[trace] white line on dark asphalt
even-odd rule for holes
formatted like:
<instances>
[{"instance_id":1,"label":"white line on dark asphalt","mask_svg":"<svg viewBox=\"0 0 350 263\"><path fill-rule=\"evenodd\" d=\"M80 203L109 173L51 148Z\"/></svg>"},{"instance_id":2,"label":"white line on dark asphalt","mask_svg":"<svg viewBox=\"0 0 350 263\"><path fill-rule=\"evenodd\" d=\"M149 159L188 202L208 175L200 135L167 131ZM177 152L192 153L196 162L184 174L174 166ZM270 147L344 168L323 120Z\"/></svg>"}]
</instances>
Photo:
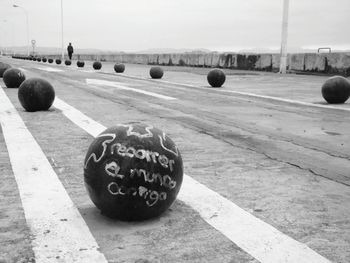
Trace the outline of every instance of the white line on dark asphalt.
<instances>
[{"instance_id":1,"label":"white line on dark asphalt","mask_svg":"<svg viewBox=\"0 0 350 263\"><path fill-rule=\"evenodd\" d=\"M32 244L36 262L39 263L62 262L86 262L90 263L101 262L107 262L103 254L98 251L98 245L76 207L74 205L40 147L26 127L23 121L1 87L0 88L0 121L12 168L18 187L25 215L26 220L33 236Z\"/></svg>"},{"instance_id":2,"label":"white line on dark asphalt","mask_svg":"<svg viewBox=\"0 0 350 263\"><path fill-rule=\"evenodd\" d=\"M18 67L18 69L24 72L28 72L28 70L20 67Z\"/></svg>"},{"instance_id":3,"label":"white line on dark asphalt","mask_svg":"<svg viewBox=\"0 0 350 263\"><path fill-rule=\"evenodd\" d=\"M57 108L62 111L62 112L69 120L74 121L75 124L87 132L94 137L98 136L105 128L103 125L98 123L89 117L81 113L76 109L63 101L57 97L56 96L53 106Z\"/></svg>"},{"instance_id":4,"label":"white line on dark asphalt","mask_svg":"<svg viewBox=\"0 0 350 263\"><path fill-rule=\"evenodd\" d=\"M50 67L46 67L47 66L43 67L36 67L36 69L37 69L50 72L62 72L63 70L55 68Z\"/></svg>"},{"instance_id":5,"label":"white line on dark asphalt","mask_svg":"<svg viewBox=\"0 0 350 263\"><path fill-rule=\"evenodd\" d=\"M264 95L260 95L251 93L241 92L229 90L225 90L224 92L235 93L233 94L243 95L251 97L267 99L276 101L289 103L292 104L297 104L310 107L314 107L328 109L332 109L346 111L350 111L350 108L346 108L333 106L329 105L316 104L312 103L299 101L287 99L276 97L268 96Z\"/></svg>"},{"instance_id":6,"label":"white line on dark asphalt","mask_svg":"<svg viewBox=\"0 0 350 263\"><path fill-rule=\"evenodd\" d=\"M176 100L176 98L168 96L155 93L129 87L121 85L115 82L105 80L97 79L86 79L86 83L89 85L98 85L114 87L119 89L131 91L144 94L146 95L155 97L166 100Z\"/></svg>"},{"instance_id":7,"label":"white line on dark asphalt","mask_svg":"<svg viewBox=\"0 0 350 263\"><path fill-rule=\"evenodd\" d=\"M223 234L233 242L262 263L268 262L301 263L328 263L331 262L314 251L304 244L297 241L282 233L273 227L252 215L239 207L232 202L193 179L189 176L185 175L183 184L178 197L182 201L190 206L199 213L204 220ZM61 100L56 98L54 106L62 111L63 114L74 123L94 137L107 128L93 120L78 110Z\"/></svg>"},{"instance_id":8,"label":"white line on dark asphalt","mask_svg":"<svg viewBox=\"0 0 350 263\"><path fill-rule=\"evenodd\" d=\"M93 73L97 71L95 70L90 69L76 68L72 67L68 69L74 70L80 72L89 73Z\"/></svg>"},{"instance_id":9,"label":"white line on dark asphalt","mask_svg":"<svg viewBox=\"0 0 350 263\"><path fill-rule=\"evenodd\" d=\"M62 68L63 66L65 70L71 70L79 72L90 73L96 72L94 71L96 70L92 70L76 67L72 66L68 66L62 65Z\"/></svg>"}]
</instances>

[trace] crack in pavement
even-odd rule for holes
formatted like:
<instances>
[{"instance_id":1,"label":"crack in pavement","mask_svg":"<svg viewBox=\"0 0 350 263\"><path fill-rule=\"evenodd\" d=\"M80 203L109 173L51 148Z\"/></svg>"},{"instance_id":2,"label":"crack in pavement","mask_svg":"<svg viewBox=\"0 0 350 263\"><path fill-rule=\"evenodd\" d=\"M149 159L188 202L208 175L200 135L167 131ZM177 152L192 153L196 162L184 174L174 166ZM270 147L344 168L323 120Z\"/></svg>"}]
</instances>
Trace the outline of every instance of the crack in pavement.
<instances>
[{"instance_id":1,"label":"crack in pavement","mask_svg":"<svg viewBox=\"0 0 350 263\"><path fill-rule=\"evenodd\" d=\"M347 183L343 181L328 176L317 172L315 171L311 168L304 167L295 163L293 163L289 161L282 160L276 157L271 156L265 152L259 150L255 148L247 147L241 146L243 145L236 144L231 141L221 137L220 139L229 144L240 149L252 151L252 152L263 155L270 160L289 165L295 167L304 171L310 172L312 174L316 176L319 176L328 180L333 181L346 186L350 186L350 183ZM218 139L218 136L209 132L202 130L201 129L200 133L205 134L214 138Z\"/></svg>"}]
</instances>

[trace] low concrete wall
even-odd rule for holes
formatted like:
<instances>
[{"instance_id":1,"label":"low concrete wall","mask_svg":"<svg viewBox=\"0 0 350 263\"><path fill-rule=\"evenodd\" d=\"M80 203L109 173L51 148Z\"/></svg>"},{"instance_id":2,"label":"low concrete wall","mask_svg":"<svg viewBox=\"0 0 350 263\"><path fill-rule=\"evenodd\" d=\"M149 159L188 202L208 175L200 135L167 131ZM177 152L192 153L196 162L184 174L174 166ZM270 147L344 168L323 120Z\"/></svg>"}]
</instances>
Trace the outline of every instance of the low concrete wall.
<instances>
[{"instance_id":1,"label":"low concrete wall","mask_svg":"<svg viewBox=\"0 0 350 263\"><path fill-rule=\"evenodd\" d=\"M112 61L118 63L127 63L140 64L159 65L205 67L212 67L248 70L269 71L278 72L280 63L280 54L249 54L227 53L221 53L213 52L211 53L191 53L169 54L135 54L129 53L107 54L96 55L74 54L72 59L87 60L91 60ZM287 70L294 72L312 72L328 74L338 74L350 76L350 53L332 53L328 54L322 53L307 53L303 54L290 54L287 59L288 63Z\"/></svg>"}]
</instances>

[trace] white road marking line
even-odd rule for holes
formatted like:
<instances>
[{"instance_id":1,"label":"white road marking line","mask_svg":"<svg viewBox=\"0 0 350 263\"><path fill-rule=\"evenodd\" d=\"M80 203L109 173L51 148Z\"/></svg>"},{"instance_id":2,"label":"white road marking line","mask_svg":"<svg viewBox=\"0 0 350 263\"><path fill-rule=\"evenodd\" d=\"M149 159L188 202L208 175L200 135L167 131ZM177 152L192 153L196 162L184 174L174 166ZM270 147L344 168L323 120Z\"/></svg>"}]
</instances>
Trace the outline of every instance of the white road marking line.
<instances>
[{"instance_id":1,"label":"white road marking line","mask_svg":"<svg viewBox=\"0 0 350 263\"><path fill-rule=\"evenodd\" d=\"M56 96L53 106L61 110L64 115L68 118L68 119L76 121L74 123L94 137L95 137L100 134L104 129L105 131L105 126L102 125L93 120L89 117L81 113L78 117L77 114L77 110L57 97Z\"/></svg>"},{"instance_id":2,"label":"white road marking line","mask_svg":"<svg viewBox=\"0 0 350 263\"><path fill-rule=\"evenodd\" d=\"M304 244L297 241L284 234L268 224L250 214L236 205L232 202L186 175L184 175L184 181L178 197L178 199L191 206L194 210L198 211L204 220L223 234L233 242L262 263L268 262L303 263L330 263L330 261L320 255ZM61 110L64 115L74 123L91 135L95 137L107 128L93 120L75 108L56 98L54 106ZM88 119L88 125L85 124Z\"/></svg>"},{"instance_id":3,"label":"white road marking line","mask_svg":"<svg viewBox=\"0 0 350 263\"><path fill-rule=\"evenodd\" d=\"M250 214L227 199L203 185L188 176L185 176L182 188L179 194L179 199L183 201L198 211L202 218L241 248L258 260L263 263L267 262L304 263L330 263L330 261L317 253L304 244L297 241L284 234L275 228Z\"/></svg>"},{"instance_id":4,"label":"white road marking line","mask_svg":"<svg viewBox=\"0 0 350 263\"><path fill-rule=\"evenodd\" d=\"M231 93L241 95L258 98L266 99L293 104L297 104L309 107L313 107L326 109L330 109L346 111L350 111L350 108L340 107L330 105L326 104L326 105L310 103L311 102L305 102L277 97L270 96L264 95L260 95L252 93L242 92L230 90L216 90L212 89L211 91L214 91L218 93L218 94L223 93ZM163 80L155 80L147 78L144 78L136 76L123 74L124 75L119 75L117 76L125 77L133 79L148 81L181 86L193 88L204 90L204 87L183 83L172 82Z\"/></svg>"},{"instance_id":5,"label":"white road marking line","mask_svg":"<svg viewBox=\"0 0 350 263\"><path fill-rule=\"evenodd\" d=\"M265 95L260 95L251 93L234 91L230 90L225 90L224 92L232 93L236 94L243 95L251 97L267 99L276 101L289 103L292 104L297 104L305 106L312 107L328 109L333 109L337 110L350 111L350 108L346 108L333 106L329 105L316 104L312 103L299 101L295 100L287 99L276 97L269 96Z\"/></svg>"},{"instance_id":6,"label":"white road marking line","mask_svg":"<svg viewBox=\"0 0 350 263\"><path fill-rule=\"evenodd\" d=\"M24 72L28 72L28 70L20 67L18 67L18 69Z\"/></svg>"},{"instance_id":7,"label":"white road marking line","mask_svg":"<svg viewBox=\"0 0 350 263\"><path fill-rule=\"evenodd\" d=\"M166 100L176 100L176 98L159 94L142 90L141 89L137 89L121 85L115 82L105 80L97 79L86 79L86 83L89 85L102 85L109 86L124 90L127 90L155 97Z\"/></svg>"},{"instance_id":8,"label":"white road marking line","mask_svg":"<svg viewBox=\"0 0 350 263\"><path fill-rule=\"evenodd\" d=\"M174 85L189 87L193 88L202 89L204 88L202 87L193 85L184 83L180 83L168 81L166 81L162 79L156 79L140 77L132 75L124 74L119 74L115 76L117 76L129 78L138 80L154 82L155 83L160 83Z\"/></svg>"},{"instance_id":9,"label":"white road marking line","mask_svg":"<svg viewBox=\"0 0 350 263\"><path fill-rule=\"evenodd\" d=\"M92 73L97 71L85 69L80 69L78 68L74 70L79 71L87 73Z\"/></svg>"},{"instance_id":10,"label":"white road marking line","mask_svg":"<svg viewBox=\"0 0 350 263\"><path fill-rule=\"evenodd\" d=\"M68 195L41 149L31 134L27 129L23 121L1 87L0 88L0 122L7 147L13 172L17 183L25 215L26 220L33 236L32 244L35 257L37 263L62 262L107 262L103 254L98 251L98 245L90 232L88 227Z\"/></svg>"},{"instance_id":11,"label":"white road marking line","mask_svg":"<svg viewBox=\"0 0 350 263\"><path fill-rule=\"evenodd\" d=\"M50 67L36 67L36 69L37 69L50 72L62 72L63 70Z\"/></svg>"}]
</instances>

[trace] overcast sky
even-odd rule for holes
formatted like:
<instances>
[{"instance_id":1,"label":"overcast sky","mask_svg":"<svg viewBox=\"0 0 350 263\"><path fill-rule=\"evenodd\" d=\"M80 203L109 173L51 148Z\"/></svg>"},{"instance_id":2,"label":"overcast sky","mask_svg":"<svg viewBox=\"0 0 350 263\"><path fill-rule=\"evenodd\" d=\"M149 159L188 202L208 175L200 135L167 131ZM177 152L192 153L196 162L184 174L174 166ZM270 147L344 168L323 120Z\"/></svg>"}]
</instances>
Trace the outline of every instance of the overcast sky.
<instances>
[{"instance_id":1,"label":"overcast sky","mask_svg":"<svg viewBox=\"0 0 350 263\"><path fill-rule=\"evenodd\" d=\"M255 48L279 48L281 40L281 28L283 0L107 0L63 0L64 18L64 38L65 46L72 41L74 48L93 48L124 51L135 51L153 48L203 48L220 51L236 51L240 49ZM350 0L290 0L288 47L315 47L350 48ZM35 39L38 46L61 47L61 25L60 0L0 0L0 45L11 45L20 46L26 44L26 22L23 10L11 7L14 3L25 8L28 12L29 17L30 39Z\"/></svg>"}]
</instances>

